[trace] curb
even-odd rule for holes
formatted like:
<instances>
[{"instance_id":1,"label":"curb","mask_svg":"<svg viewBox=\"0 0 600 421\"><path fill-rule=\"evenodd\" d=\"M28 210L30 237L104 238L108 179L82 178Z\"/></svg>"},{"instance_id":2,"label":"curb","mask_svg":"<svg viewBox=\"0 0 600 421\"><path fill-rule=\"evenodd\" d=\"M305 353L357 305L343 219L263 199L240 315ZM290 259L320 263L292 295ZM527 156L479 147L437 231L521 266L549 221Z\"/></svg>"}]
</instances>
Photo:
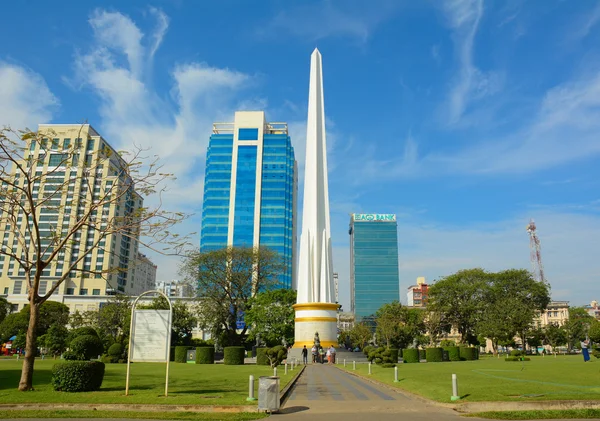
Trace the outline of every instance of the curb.
<instances>
[{"instance_id":1,"label":"curb","mask_svg":"<svg viewBox=\"0 0 600 421\"><path fill-rule=\"evenodd\" d=\"M299 371L288 383L280 393L280 407L282 406L289 395L291 390L295 384L297 380L306 368L306 366L302 364L301 368L302 367Z\"/></svg>"},{"instance_id":2,"label":"curb","mask_svg":"<svg viewBox=\"0 0 600 421\"><path fill-rule=\"evenodd\" d=\"M230 413L249 412L256 412L256 406L242 405L163 405L129 404L78 404L68 403L46 404L37 403L33 404L0 404L0 411L5 410L49 410L66 409L70 410L127 411L150 412L202 412L211 413L226 412Z\"/></svg>"}]
</instances>

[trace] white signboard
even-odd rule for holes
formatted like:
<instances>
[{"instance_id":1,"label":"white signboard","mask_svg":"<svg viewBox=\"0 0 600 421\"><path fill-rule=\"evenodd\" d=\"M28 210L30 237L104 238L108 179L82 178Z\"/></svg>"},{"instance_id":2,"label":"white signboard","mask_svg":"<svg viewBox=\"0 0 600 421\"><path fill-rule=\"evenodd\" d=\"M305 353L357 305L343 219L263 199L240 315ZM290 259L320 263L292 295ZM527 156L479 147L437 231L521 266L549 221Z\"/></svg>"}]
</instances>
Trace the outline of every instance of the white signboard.
<instances>
[{"instance_id":1,"label":"white signboard","mask_svg":"<svg viewBox=\"0 0 600 421\"><path fill-rule=\"evenodd\" d=\"M169 355L168 341L171 333L171 312L168 310L135 310L133 314L132 327L132 353L131 362L169 362Z\"/></svg>"},{"instance_id":2,"label":"white signboard","mask_svg":"<svg viewBox=\"0 0 600 421\"><path fill-rule=\"evenodd\" d=\"M358 221L393 221L391 222L396 221L396 215L394 214L353 214L353 219L355 222Z\"/></svg>"}]
</instances>

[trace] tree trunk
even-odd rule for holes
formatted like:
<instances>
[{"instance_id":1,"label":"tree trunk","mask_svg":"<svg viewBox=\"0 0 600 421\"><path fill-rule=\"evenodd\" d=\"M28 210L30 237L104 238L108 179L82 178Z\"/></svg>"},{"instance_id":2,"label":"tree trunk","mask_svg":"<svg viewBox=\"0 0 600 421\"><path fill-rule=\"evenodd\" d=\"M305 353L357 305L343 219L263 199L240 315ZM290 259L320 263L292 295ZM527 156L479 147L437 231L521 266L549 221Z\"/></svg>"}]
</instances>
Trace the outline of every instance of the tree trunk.
<instances>
[{"instance_id":1,"label":"tree trunk","mask_svg":"<svg viewBox=\"0 0 600 421\"><path fill-rule=\"evenodd\" d=\"M25 349L26 351L23 363L21 377L18 389L21 391L26 391L33 390L33 385L32 383L35 359L37 348L37 328L39 312L39 304L32 302L35 300L30 300L30 315L28 328L26 336L26 345Z\"/></svg>"}]
</instances>

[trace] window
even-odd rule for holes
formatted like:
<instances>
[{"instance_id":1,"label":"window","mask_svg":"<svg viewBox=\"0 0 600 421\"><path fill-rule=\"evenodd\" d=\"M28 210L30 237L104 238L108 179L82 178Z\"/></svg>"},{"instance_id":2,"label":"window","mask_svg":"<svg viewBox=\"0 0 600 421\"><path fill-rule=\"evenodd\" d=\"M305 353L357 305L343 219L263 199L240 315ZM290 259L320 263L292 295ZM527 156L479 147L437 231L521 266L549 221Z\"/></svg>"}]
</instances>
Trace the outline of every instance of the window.
<instances>
[{"instance_id":1,"label":"window","mask_svg":"<svg viewBox=\"0 0 600 421\"><path fill-rule=\"evenodd\" d=\"M49 282L45 280L41 280L39 285L38 292L39 295L45 295L47 291L47 282Z\"/></svg>"},{"instance_id":2,"label":"window","mask_svg":"<svg viewBox=\"0 0 600 421\"><path fill-rule=\"evenodd\" d=\"M53 150L57 150L58 148L59 143L59 139L58 138L54 138L52 141L51 145L51 149Z\"/></svg>"},{"instance_id":3,"label":"window","mask_svg":"<svg viewBox=\"0 0 600 421\"><path fill-rule=\"evenodd\" d=\"M74 295L74 288L66 288L66 295Z\"/></svg>"},{"instance_id":4,"label":"window","mask_svg":"<svg viewBox=\"0 0 600 421\"><path fill-rule=\"evenodd\" d=\"M65 162L68 156L65 154L52 154L51 156L50 154L49 164L47 164L51 167L55 167L61 165L61 163Z\"/></svg>"},{"instance_id":5,"label":"window","mask_svg":"<svg viewBox=\"0 0 600 421\"><path fill-rule=\"evenodd\" d=\"M89 139L87 143L86 151L90 151L94 149L94 143L95 143L93 139Z\"/></svg>"},{"instance_id":6,"label":"window","mask_svg":"<svg viewBox=\"0 0 600 421\"><path fill-rule=\"evenodd\" d=\"M8 295L9 291L9 287L5 287L4 290L4 295Z\"/></svg>"},{"instance_id":7,"label":"window","mask_svg":"<svg viewBox=\"0 0 600 421\"><path fill-rule=\"evenodd\" d=\"M82 140L81 138L77 138L75 141L75 146L77 149L81 148L82 144Z\"/></svg>"},{"instance_id":8,"label":"window","mask_svg":"<svg viewBox=\"0 0 600 421\"><path fill-rule=\"evenodd\" d=\"M92 294L93 295L100 295L100 289L93 289Z\"/></svg>"},{"instance_id":9,"label":"window","mask_svg":"<svg viewBox=\"0 0 600 421\"><path fill-rule=\"evenodd\" d=\"M68 149L70 146L70 140L69 138L65 138L63 141L63 149Z\"/></svg>"},{"instance_id":10,"label":"window","mask_svg":"<svg viewBox=\"0 0 600 421\"><path fill-rule=\"evenodd\" d=\"M81 289L80 291L80 295L88 295L88 289Z\"/></svg>"},{"instance_id":11,"label":"window","mask_svg":"<svg viewBox=\"0 0 600 421\"><path fill-rule=\"evenodd\" d=\"M21 294L22 286L22 282L24 281L19 280L15 280L14 283L13 290L13 294Z\"/></svg>"},{"instance_id":12,"label":"window","mask_svg":"<svg viewBox=\"0 0 600 421\"><path fill-rule=\"evenodd\" d=\"M238 140L258 140L258 128L240 128L238 132Z\"/></svg>"}]
</instances>

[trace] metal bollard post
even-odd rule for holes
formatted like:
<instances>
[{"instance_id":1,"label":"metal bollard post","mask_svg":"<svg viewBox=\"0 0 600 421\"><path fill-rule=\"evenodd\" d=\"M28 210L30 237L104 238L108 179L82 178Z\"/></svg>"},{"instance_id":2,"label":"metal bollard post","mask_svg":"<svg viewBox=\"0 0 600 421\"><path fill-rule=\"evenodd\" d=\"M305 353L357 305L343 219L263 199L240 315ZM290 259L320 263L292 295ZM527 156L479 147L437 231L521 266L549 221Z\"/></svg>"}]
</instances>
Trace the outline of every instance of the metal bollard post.
<instances>
[{"instance_id":1,"label":"metal bollard post","mask_svg":"<svg viewBox=\"0 0 600 421\"><path fill-rule=\"evenodd\" d=\"M456 374L452 374L452 393L451 400L454 401L461 399L458 393L458 389L457 378Z\"/></svg>"},{"instance_id":2,"label":"metal bollard post","mask_svg":"<svg viewBox=\"0 0 600 421\"><path fill-rule=\"evenodd\" d=\"M287 368L287 363L286 361L284 368L285 366L284 373L285 374L287 375L288 367Z\"/></svg>"},{"instance_id":3,"label":"metal bollard post","mask_svg":"<svg viewBox=\"0 0 600 421\"><path fill-rule=\"evenodd\" d=\"M371 375L371 362L369 362L368 365L368 374Z\"/></svg>"},{"instance_id":4,"label":"metal bollard post","mask_svg":"<svg viewBox=\"0 0 600 421\"><path fill-rule=\"evenodd\" d=\"M277 367L274 367L274 372L273 376L276 377L277 377Z\"/></svg>"},{"instance_id":5,"label":"metal bollard post","mask_svg":"<svg viewBox=\"0 0 600 421\"><path fill-rule=\"evenodd\" d=\"M356 370L356 363L357 362L353 361L353 370Z\"/></svg>"},{"instance_id":6,"label":"metal bollard post","mask_svg":"<svg viewBox=\"0 0 600 421\"><path fill-rule=\"evenodd\" d=\"M251 375L249 377L249 395L247 399L245 400L249 401L253 401L257 399L254 396L254 377L255 376Z\"/></svg>"},{"instance_id":7,"label":"metal bollard post","mask_svg":"<svg viewBox=\"0 0 600 421\"><path fill-rule=\"evenodd\" d=\"M398 368L396 365L394 368L394 382L398 382Z\"/></svg>"}]
</instances>

